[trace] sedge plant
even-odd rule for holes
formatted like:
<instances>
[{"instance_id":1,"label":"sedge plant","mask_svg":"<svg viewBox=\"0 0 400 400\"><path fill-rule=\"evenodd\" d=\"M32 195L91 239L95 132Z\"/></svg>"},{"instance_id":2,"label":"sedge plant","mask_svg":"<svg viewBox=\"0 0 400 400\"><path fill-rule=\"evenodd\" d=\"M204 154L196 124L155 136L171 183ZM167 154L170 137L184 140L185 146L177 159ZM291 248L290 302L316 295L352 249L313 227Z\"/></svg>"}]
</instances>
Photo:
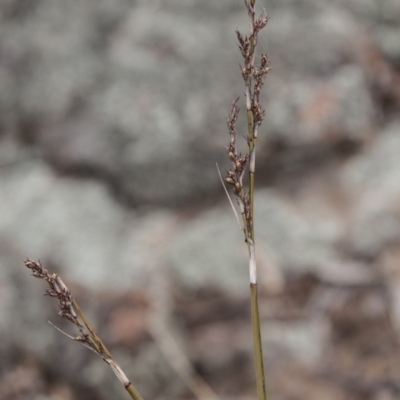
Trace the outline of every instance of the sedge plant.
<instances>
[{"instance_id":1,"label":"sedge plant","mask_svg":"<svg viewBox=\"0 0 400 400\"><path fill-rule=\"evenodd\" d=\"M62 280L57 274L50 274L44 266L39 262L34 262L28 259L25 262L25 266L31 270L34 277L47 281L49 288L46 292L47 295L58 299L59 309L59 316L68 320L75 325L80 334L70 335L55 327L71 339L80 343L101 357L110 367L128 392L132 399L137 400L143 400L139 392L129 380L124 372L109 351L92 326L67 287Z\"/></svg>"},{"instance_id":2,"label":"sedge plant","mask_svg":"<svg viewBox=\"0 0 400 400\"><path fill-rule=\"evenodd\" d=\"M268 15L263 11L260 16L256 17L255 6L256 0L244 0L250 23L250 30L248 35L243 35L237 30L236 32L243 61L241 71L245 86L247 126L247 133L246 140L249 151L245 154L240 154L237 149L237 135L236 124L239 114L239 97L233 101L227 122L230 138L229 144L227 148L228 156L231 162L231 168L227 173L226 182L231 186L242 216L238 220L243 230L245 241L247 245L249 257L251 303L252 328L257 391L257 400L266 400L266 394L258 302L257 281L257 271L255 253L254 214L254 191L256 148L258 132L260 126L265 116L265 112L260 105L259 100L260 93L266 76L270 69L269 61L266 54L262 54L256 65L256 50L258 35L268 22ZM127 392L133 400L143 400L142 396L128 378L96 332L66 285L58 275L49 273L40 262L35 262L27 259L24 264L32 273L34 277L45 280L50 288L45 293L51 297L57 298L59 306L59 316L68 320L76 327L78 334L70 335L55 327L71 339L80 343L98 355L107 363L123 385ZM248 186L244 186L244 176L248 168Z\"/></svg>"},{"instance_id":3,"label":"sedge plant","mask_svg":"<svg viewBox=\"0 0 400 400\"><path fill-rule=\"evenodd\" d=\"M255 52L259 32L266 26L268 19L266 12L262 12L260 16L256 18L255 6L256 0L244 0L247 9L250 22L250 30L248 35L243 35L237 30L236 32L243 61L241 71L245 86L245 95L247 126L247 133L246 140L249 151L243 155L237 152L237 136L236 124L239 114L238 97L233 101L227 121L230 137L230 141L227 148L228 156L231 162L231 168L227 173L226 182L231 186L241 213L241 221L237 218L243 230L245 241L248 247L250 280L252 328L257 391L258 400L266 400L266 394L262 346L258 302L257 270L255 254L254 211L254 196L256 153L256 148L258 132L264 118L265 113L260 104L260 94L267 74L270 70L270 63L266 54L261 54L259 62L257 65ZM246 189L244 183L244 177L248 166L248 184Z\"/></svg>"}]
</instances>

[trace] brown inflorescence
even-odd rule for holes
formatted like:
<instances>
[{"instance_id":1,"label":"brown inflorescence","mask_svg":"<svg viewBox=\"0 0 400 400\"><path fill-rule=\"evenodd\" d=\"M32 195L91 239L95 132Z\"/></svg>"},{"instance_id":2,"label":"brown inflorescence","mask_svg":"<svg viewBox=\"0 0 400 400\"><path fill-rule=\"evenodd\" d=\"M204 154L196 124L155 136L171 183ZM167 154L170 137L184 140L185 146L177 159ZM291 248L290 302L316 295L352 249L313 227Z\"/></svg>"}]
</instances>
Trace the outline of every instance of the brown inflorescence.
<instances>
[{"instance_id":1,"label":"brown inflorescence","mask_svg":"<svg viewBox=\"0 0 400 400\"><path fill-rule=\"evenodd\" d=\"M101 342L97 338L92 336L91 327L85 327L85 322L80 319L74 306L74 301L71 292L57 274L50 274L46 268L44 268L40 261L36 262L28 259L25 262L25 266L31 270L34 277L46 280L50 288L44 294L58 299L59 310L58 315L63 318L67 319L79 328L81 335L68 336L75 340L84 344L103 357L107 355Z\"/></svg>"},{"instance_id":2,"label":"brown inflorescence","mask_svg":"<svg viewBox=\"0 0 400 400\"><path fill-rule=\"evenodd\" d=\"M237 152L237 134L236 125L240 110L238 105L239 97L232 102L231 110L226 119L230 137L229 145L227 148L228 156L231 162L231 168L227 173L226 182L231 185L242 215L244 233L246 240L253 237L253 219L252 200L254 188L253 183L249 182L249 189L245 189L243 182L244 173L249 163L249 173L254 175L255 153L255 146L259 127L265 116L265 110L261 107L259 99L262 88L264 84L265 78L270 69L269 57L265 54L261 54L259 64L255 66L255 49L257 42L259 33L266 25L268 21L268 16L264 11L257 19L255 16L255 1L245 1L246 6L250 20L250 35L244 35L237 30L236 33L238 39L240 52L243 58L243 65L241 65L241 71L246 89L246 103L248 126L248 132L246 138L249 152L243 155Z\"/></svg>"}]
</instances>

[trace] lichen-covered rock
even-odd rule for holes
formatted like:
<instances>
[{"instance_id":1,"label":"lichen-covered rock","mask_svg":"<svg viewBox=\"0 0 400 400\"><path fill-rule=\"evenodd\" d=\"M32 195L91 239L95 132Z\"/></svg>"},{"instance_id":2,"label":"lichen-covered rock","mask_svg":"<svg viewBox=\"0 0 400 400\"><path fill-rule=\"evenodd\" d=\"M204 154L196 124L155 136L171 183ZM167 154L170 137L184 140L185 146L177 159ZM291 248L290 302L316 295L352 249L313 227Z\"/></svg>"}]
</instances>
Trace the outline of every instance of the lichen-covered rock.
<instances>
[{"instance_id":1,"label":"lichen-covered rock","mask_svg":"<svg viewBox=\"0 0 400 400\"><path fill-rule=\"evenodd\" d=\"M370 257L375 257L388 246L398 242L400 238L400 182L399 178L400 164L398 155L400 151L400 126L399 122L394 122L381 132L366 150L351 161L343 171L343 183L347 191L353 195L354 201L352 216L351 242L354 247L355 251Z\"/></svg>"}]
</instances>

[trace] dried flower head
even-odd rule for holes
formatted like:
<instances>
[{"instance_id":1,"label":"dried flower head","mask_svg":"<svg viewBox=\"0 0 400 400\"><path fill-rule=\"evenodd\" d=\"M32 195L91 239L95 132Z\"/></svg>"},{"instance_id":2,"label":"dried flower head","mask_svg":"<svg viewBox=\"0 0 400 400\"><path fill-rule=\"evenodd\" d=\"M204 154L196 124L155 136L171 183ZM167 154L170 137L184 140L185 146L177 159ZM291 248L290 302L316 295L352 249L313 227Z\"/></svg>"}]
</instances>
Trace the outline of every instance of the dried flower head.
<instances>
[{"instance_id":1,"label":"dried flower head","mask_svg":"<svg viewBox=\"0 0 400 400\"><path fill-rule=\"evenodd\" d=\"M73 297L71 292L57 274L50 274L43 266L40 261L35 262L28 259L25 262L25 266L32 271L32 275L37 278L45 280L48 284L49 288L44 294L58 299L59 310L58 315L63 318L65 318L74 324L79 330L80 335L70 335L62 331L56 327L55 328L70 338L80 343L100 356L112 369L134 400L143 400L122 370L116 362L107 348L90 324L86 317Z\"/></svg>"},{"instance_id":2,"label":"dried flower head","mask_svg":"<svg viewBox=\"0 0 400 400\"><path fill-rule=\"evenodd\" d=\"M258 64L255 63L255 50L259 33L266 25L268 21L268 16L264 10L257 19L255 14L255 0L249 1L245 0L245 4L247 9L250 20L250 31L248 35L243 35L238 29L236 32L239 47L243 60L241 67L241 72L245 84L246 92L247 135L246 140L249 151L244 155L238 154L237 147L237 132L236 125L240 110L238 104L240 98L235 98L232 103L230 112L226 119L230 137L229 144L227 148L228 156L231 163L231 168L227 173L226 182L231 185L242 215L243 226L246 242L250 239L254 241L253 203L254 199L255 148L259 128L262 123L265 116L265 111L260 104L260 94L263 87L266 76L270 69L270 65L268 55L262 53ZM244 175L247 165L249 165L249 181L248 188L245 188L243 181Z\"/></svg>"}]
</instances>

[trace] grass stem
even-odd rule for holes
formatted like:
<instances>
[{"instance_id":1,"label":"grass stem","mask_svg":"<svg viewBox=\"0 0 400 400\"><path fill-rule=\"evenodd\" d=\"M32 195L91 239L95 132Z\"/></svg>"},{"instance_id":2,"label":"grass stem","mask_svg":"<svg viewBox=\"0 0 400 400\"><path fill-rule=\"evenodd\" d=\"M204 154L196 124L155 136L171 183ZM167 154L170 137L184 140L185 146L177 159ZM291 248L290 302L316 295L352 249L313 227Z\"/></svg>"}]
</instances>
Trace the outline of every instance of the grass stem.
<instances>
[{"instance_id":1,"label":"grass stem","mask_svg":"<svg viewBox=\"0 0 400 400\"><path fill-rule=\"evenodd\" d=\"M257 395L257 400L267 400L266 390L264 368L261 334L259 313L258 300L258 288L257 284L250 283L251 299L251 311L252 323L253 343L255 364Z\"/></svg>"},{"instance_id":2,"label":"grass stem","mask_svg":"<svg viewBox=\"0 0 400 400\"><path fill-rule=\"evenodd\" d=\"M258 129L264 119L265 111L260 107L259 98L266 76L270 69L269 61L266 54L262 54L259 63L255 62L255 53L257 44L258 34L266 25L268 21L268 15L263 11L260 16L256 18L255 6L256 0L244 0L250 22L250 31L248 35L243 35L238 31L236 31L240 49L244 63L241 68L245 87L245 97L247 124L247 139L248 153L244 155L238 154L236 143L237 134L236 129L236 122L239 114L238 99L237 97L232 104L231 111L227 118L227 123L230 135L230 141L227 150L232 166L227 175L226 182L231 185L241 212L243 221L243 230L249 254L249 263L251 298L251 309L253 340L257 393L258 400L266 400L266 393L260 323L258 306L257 283L257 272L255 252L254 214L256 148ZM247 192L243 185L243 175L248 163L249 170L248 189Z\"/></svg>"},{"instance_id":3,"label":"grass stem","mask_svg":"<svg viewBox=\"0 0 400 400\"><path fill-rule=\"evenodd\" d=\"M55 328L73 340L77 341L97 354L107 363L124 386L126 390L133 400L143 400L140 394L129 380L124 372L112 356L110 352L95 331L82 310L72 295L68 288L57 274L50 274L43 266L40 262L34 262L27 259L24 265L31 270L34 277L47 281L50 289L45 292L48 296L57 298L59 303L59 316L67 319L75 325L79 331L81 335L70 335L62 331L56 327Z\"/></svg>"}]
</instances>

